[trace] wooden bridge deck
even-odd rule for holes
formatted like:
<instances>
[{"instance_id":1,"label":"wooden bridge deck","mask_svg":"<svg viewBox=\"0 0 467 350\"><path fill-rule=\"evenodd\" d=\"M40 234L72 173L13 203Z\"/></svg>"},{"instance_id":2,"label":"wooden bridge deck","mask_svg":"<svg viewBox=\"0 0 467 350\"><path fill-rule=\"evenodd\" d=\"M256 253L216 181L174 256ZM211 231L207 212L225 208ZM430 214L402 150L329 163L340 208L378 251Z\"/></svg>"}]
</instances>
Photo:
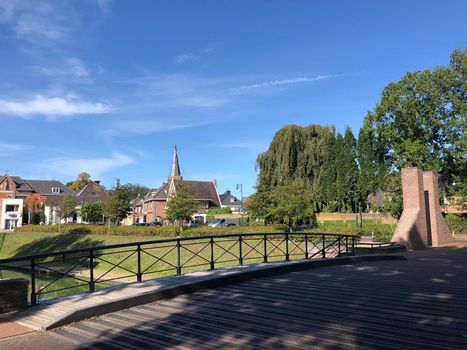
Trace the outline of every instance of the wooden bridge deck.
<instances>
[{"instance_id":1,"label":"wooden bridge deck","mask_svg":"<svg viewBox=\"0 0 467 350\"><path fill-rule=\"evenodd\" d=\"M266 348L359 349L467 349L467 249L444 248L407 253L409 261L377 261L292 272L256 279L131 308L44 333L31 335L0 342L1 349L125 349L164 348L191 349L253 349Z\"/></svg>"}]
</instances>

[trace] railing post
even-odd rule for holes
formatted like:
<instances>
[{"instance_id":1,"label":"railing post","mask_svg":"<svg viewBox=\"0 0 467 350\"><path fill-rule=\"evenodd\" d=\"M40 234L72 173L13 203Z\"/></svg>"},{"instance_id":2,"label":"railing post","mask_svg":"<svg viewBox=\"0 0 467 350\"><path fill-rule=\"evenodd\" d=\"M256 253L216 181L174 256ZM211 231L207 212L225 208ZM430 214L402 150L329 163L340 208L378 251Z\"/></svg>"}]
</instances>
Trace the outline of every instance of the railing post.
<instances>
[{"instance_id":1,"label":"railing post","mask_svg":"<svg viewBox=\"0 0 467 350\"><path fill-rule=\"evenodd\" d=\"M268 262L267 251L267 236L268 235L264 234L264 254L263 259L264 263L267 263Z\"/></svg>"},{"instance_id":2,"label":"railing post","mask_svg":"<svg viewBox=\"0 0 467 350\"><path fill-rule=\"evenodd\" d=\"M326 253L325 251L326 245L325 236L323 233L322 238L322 244L323 242L322 247L323 245L322 250L322 258L325 258L326 257Z\"/></svg>"},{"instance_id":3,"label":"railing post","mask_svg":"<svg viewBox=\"0 0 467 350\"><path fill-rule=\"evenodd\" d=\"M177 275L180 275L181 273L181 244L179 239L177 239L177 272L176 270Z\"/></svg>"},{"instance_id":4,"label":"railing post","mask_svg":"<svg viewBox=\"0 0 467 350\"><path fill-rule=\"evenodd\" d=\"M213 270L214 270L215 266L214 259L214 240L212 236L210 239L210 256L211 254L210 263L210 269Z\"/></svg>"},{"instance_id":5,"label":"railing post","mask_svg":"<svg viewBox=\"0 0 467 350\"><path fill-rule=\"evenodd\" d=\"M242 246L242 237L243 236L239 235L239 242L238 240L239 244L239 265L243 265L243 261Z\"/></svg>"},{"instance_id":6,"label":"railing post","mask_svg":"<svg viewBox=\"0 0 467 350\"><path fill-rule=\"evenodd\" d=\"M31 259L31 305L33 306L37 304L36 288L35 277L35 265L36 267L35 260L33 259Z\"/></svg>"},{"instance_id":7,"label":"railing post","mask_svg":"<svg viewBox=\"0 0 467 350\"><path fill-rule=\"evenodd\" d=\"M94 259L93 250L90 250L89 260L90 276L89 288L90 292L94 292L95 291L94 278L94 269L93 267L94 263Z\"/></svg>"},{"instance_id":8,"label":"railing post","mask_svg":"<svg viewBox=\"0 0 467 350\"><path fill-rule=\"evenodd\" d=\"M285 260L288 261L289 261L289 235L290 234L286 233L285 238L286 245L286 249Z\"/></svg>"},{"instance_id":9,"label":"railing post","mask_svg":"<svg viewBox=\"0 0 467 350\"><path fill-rule=\"evenodd\" d=\"M309 258L308 247L308 234L305 234L305 259L308 259Z\"/></svg>"},{"instance_id":10,"label":"railing post","mask_svg":"<svg viewBox=\"0 0 467 350\"><path fill-rule=\"evenodd\" d=\"M338 238L338 255L340 258L341 254L341 237L343 236L339 235Z\"/></svg>"},{"instance_id":11,"label":"railing post","mask_svg":"<svg viewBox=\"0 0 467 350\"><path fill-rule=\"evenodd\" d=\"M137 270L138 268L137 275L137 282L142 282L141 262L141 246L142 245L138 244L137 249Z\"/></svg>"}]
</instances>

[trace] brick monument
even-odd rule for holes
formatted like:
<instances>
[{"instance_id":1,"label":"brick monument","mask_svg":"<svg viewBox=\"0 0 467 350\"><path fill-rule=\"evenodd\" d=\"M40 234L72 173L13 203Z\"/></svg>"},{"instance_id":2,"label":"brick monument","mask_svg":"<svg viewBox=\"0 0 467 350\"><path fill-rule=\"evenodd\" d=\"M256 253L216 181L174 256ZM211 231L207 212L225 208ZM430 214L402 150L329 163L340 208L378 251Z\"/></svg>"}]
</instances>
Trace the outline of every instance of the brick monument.
<instances>
[{"instance_id":1,"label":"brick monument","mask_svg":"<svg viewBox=\"0 0 467 350\"><path fill-rule=\"evenodd\" d=\"M394 233L391 241L407 245L407 249L422 249L430 246L437 247L447 243L452 242L452 237L442 215L439 203L438 180L436 175L432 172L422 172L419 168L412 167L401 169L403 200L403 212Z\"/></svg>"}]
</instances>

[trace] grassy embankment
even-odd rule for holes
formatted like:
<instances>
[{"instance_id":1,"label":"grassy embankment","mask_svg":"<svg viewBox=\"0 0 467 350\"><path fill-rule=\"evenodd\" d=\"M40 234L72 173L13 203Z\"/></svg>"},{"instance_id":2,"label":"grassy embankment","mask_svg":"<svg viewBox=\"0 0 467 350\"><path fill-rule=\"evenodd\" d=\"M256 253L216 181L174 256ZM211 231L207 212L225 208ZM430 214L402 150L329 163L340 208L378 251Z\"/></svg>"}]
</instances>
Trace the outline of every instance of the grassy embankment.
<instances>
[{"instance_id":1,"label":"grassy embankment","mask_svg":"<svg viewBox=\"0 0 467 350\"><path fill-rule=\"evenodd\" d=\"M106 226L70 225L62 225L60 234L57 226L25 226L14 232L0 233L0 259L50 252L134 242L155 240L177 236L178 230L173 227L113 227L109 230ZM120 282L136 280L134 273L137 269L137 255L133 253L136 247L113 249L111 255L102 255L100 259L95 260L95 278L103 277L102 279L122 277ZM174 274L177 257L174 243L146 245L141 256L142 270L146 270L145 279ZM209 240L204 241L186 242L182 245L181 254L182 273L209 269L210 253ZM220 228L198 227L185 229L180 236L193 236L242 233L286 232L286 227L279 225L253 226ZM216 240L215 253L216 267L238 264L239 246L236 237ZM258 236L243 242L243 255L249 257L243 263L262 262L263 245ZM328 222L307 232L359 234L353 222L333 223ZM381 238L393 231L393 225L381 225L366 221L363 226L363 234L369 234L373 231ZM268 245L269 260L284 260L285 243L280 238ZM67 258L64 264L60 258L52 262L50 258L45 260L43 266L64 271L82 259L83 254L71 261ZM302 259L305 251L304 241L297 237L289 243L290 259ZM84 265L79 264L71 273L85 279L89 277L89 269ZM59 281L68 287L79 282L70 278ZM52 278L41 274L43 286ZM104 275L113 265L121 263L119 267ZM3 271L3 278L16 277ZM54 283L49 289L55 289L61 286ZM86 290L80 286L78 290Z\"/></svg>"}]
</instances>

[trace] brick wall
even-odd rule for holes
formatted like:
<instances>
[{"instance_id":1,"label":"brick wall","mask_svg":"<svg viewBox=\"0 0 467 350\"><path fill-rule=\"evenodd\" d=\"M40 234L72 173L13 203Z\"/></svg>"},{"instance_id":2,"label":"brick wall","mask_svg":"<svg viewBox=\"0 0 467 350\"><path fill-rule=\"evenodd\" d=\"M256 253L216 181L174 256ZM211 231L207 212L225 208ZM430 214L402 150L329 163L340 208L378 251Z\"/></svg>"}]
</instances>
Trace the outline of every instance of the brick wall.
<instances>
[{"instance_id":1,"label":"brick wall","mask_svg":"<svg viewBox=\"0 0 467 350\"><path fill-rule=\"evenodd\" d=\"M11 279L7 280L0 280L0 314L26 308L27 307L28 291L28 280L24 279Z\"/></svg>"}]
</instances>

